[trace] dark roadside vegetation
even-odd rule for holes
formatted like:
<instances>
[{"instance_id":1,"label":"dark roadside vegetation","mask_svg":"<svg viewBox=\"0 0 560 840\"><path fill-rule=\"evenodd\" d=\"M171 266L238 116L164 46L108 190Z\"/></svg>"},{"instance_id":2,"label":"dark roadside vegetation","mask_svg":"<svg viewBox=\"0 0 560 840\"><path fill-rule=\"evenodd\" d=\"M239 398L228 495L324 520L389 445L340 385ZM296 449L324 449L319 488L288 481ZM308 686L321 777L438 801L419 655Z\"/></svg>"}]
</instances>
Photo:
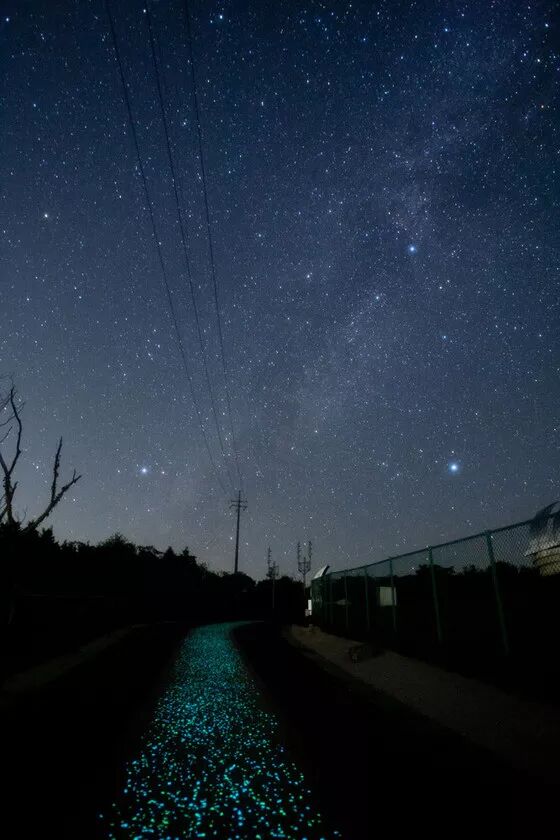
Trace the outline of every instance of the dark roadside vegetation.
<instances>
[{"instance_id":1,"label":"dark roadside vegetation","mask_svg":"<svg viewBox=\"0 0 560 840\"><path fill-rule=\"evenodd\" d=\"M271 580L256 582L244 573L233 574L212 572L187 549L177 553L171 548L161 552L152 546L137 546L118 534L97 545L78 542L57 542L51 529L38 531L0 525L0 558L2 625L2 665L4 678L59 655L73 652L93 639L126 626L170 622L186 628L209 622L269 617L271 601ZM303 615L304 601L301 584L289 577L282 577L274 582L279 618L289 623Z\"/></svg>"},{"instance_id":2,"label":"dark roadside vegetation","mask_svg":"<svg viewBox=\"0 0 560 840\"><path fill-rule=\"evenodd\" d=\"M3 686L0 692L0 737L5 774L1 790L4 823L11 839L45 836L86 840L97 835L97 811L122 788L124 763L148 720L180 641L192 627L209 622L262 617L270 615L271 581L256 582L246 575L218 574L210 571L186 549L179 553L134 545L118 535L98 545L58 543L50 530L26 532L0 527L0 549L4 570L12 573L3 585ZM275 582L278 619L289 623L303 612L302 584L284 576Z\"/></svg>"},{"instance_id":3,"label":"dark roadside vegetation","mask_svg":"<svg viewBox=\"0 0 560 840\"><path fill-rule=\"evenodd\" d=\"M441 833L442 821L519 828L529 811L538 823L554 799L546 789L460 738L312 659L286 642L280 628L301 618L304 606L301 584L287 577L276 581L276 618L270 623L271 581L255 582L246 575L217 574L207 569L186 549L180 553L133 545L118 534L97 546L78 543L58 543L50 530L23 532L0 528L0 548L11 575L5 585L3 640L5 689L1 697L1 737L4 768L8 769L2 789L5 825L10 827L10 839L43 836L94 838L98 830L97 813L123 786L122 769L148 719L180 640L193 626L214 621L255 619L260 622L236 630L238 644L263 688L273 710L280 715L287 744L306 771L322 809L346 839L372 837L380 830L425 829L433 823L434 833ZM18 691L7 690L24 670L42 665L52 669L52 678ZM55 659L74 655L77 665L58 675ZM87 645L112 633L117 638L89 655Z\"/></svg>"},{"instance_id":4,"label":"dark roadside vegetation","mask_svg":"<svg viewBox=\"0 0 560 840\"><path fill-rule=\"evenodd\" d=\"M560 661L557 654L557 644L560 632L560 574L542 576L535 566L521 566L503 561L496 563L495 572L499 585L504 628L507 634L508 650L505 654L491 569L468 566L458 571L434 565L433 578L427 566L420 565L414 574L395 576L396 607L394 617L391 608L378 606L376 586L390 587L390 578L368 579L369 611L369 628L367 619L363 574L335 580L330 604L318 621L324 630L353 639L372 642L402 653L495 685L519 696L557 705L560 701ZM438 593L441 642L438 638L433 600L434 587ZM343 604L346 597L351 605L347 612ZM556 524L556 533L560 536L560 524Z\"/></svg>"}]
</instances>

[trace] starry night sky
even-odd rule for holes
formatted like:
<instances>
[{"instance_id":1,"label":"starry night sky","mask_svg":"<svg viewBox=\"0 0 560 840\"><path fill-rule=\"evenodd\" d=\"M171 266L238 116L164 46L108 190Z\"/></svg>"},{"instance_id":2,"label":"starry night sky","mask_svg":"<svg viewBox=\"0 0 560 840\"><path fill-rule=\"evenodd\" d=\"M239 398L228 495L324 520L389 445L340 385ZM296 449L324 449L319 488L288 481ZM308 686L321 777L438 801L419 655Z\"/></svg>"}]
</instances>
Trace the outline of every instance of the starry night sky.
<instances>
[{"instance_id":1,"label":"starry night sky","mask_svg":"<svg viewBox=\"0 0 560 840\"><path fill-rule=\"evenodd\" d=\"M559 188L559 37L554 2L474 2L267 2L190 0L216 270L233 417L248 512L242 522L241 569L261 577L269 543L282 572L294 573L296 540L314 540L314 565L350 566L529 516L560 495ZM84 476L51 520L58 538L99 540L118 530L139 543L190 548L214 568L231 568L235 467L214 305L183 1L152 2L152 18L204 341L232 482L216 434L186 278L143 2L112 0L111 6L169 279L197 396L225 494L211 468L174 336L132 143L103 0L4 2L0 27L0 295L0 374L13 376L25 402L25 453L19 472L18 510L34 513L46 499L56 439L64 434L64 476L75 466Z\"/></svg>"}]
</instances>

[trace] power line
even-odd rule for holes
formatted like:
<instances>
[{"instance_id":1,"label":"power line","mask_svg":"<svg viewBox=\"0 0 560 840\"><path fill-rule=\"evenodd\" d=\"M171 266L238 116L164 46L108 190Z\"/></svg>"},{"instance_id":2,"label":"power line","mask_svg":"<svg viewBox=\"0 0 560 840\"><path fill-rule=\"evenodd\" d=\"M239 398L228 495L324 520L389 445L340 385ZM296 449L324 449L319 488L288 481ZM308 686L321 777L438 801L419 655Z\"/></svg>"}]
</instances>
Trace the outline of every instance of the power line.
<instances>
[{"instance_id":1,"label":"power line","mask_svg":"<svg viewBox=\"0 0 560 840\"><path fill-rule=\"evenodd\" d=\"M125 76L109 1L105 0L105 5L122 88L123 98L127 113L129 129L132 137L139 170L143 185L146 204L150 219L153 238L156 248L163 283L178 346L189 385L191 396L209 459L219 484L224 494L226 490L216 466L208 440L195 394L185 349L179 328L168 279L156 225L153 206L150 196L139 146L137 133L127 88Z\"/></svg>"},{"instance_id":2,"label":"power line","mask_svg":"<svg viewBox=\"0 0 560 840\"><path fill-rule=\"evenodd\" d=\"M210 264L212 277L222 363L225 386L226 399L231 430L233 447L239 484L242 488L242 480L239 462L239 458L234 429L229 386L219 302L212 232L210 218L206 172L203 148L202 130L198 97L198 91L195 68L193 44L188 0L184 0L184 5L187 41L189 52L195 114L204 200L206 224L208 239Z\"/></svg>"},{"instance_id":3,"label":"power line","mask_svg":"<svg viewBox=\"0 0 560 840\"><path fill-rule=\"evenodd\" d=\"M224 447L207 360L197 306L184 223L181 211L181 204L178 191L178 180L174 164L162 86L162 75L159 68L156 53L154 32L150 7L151 3L147 1L145 11L148 27L151 55L158 95L160 109L164 130L167 153L176 208L176 215L179 224L187 277L189 284L198 337L209 395L220 446L232 488L234 484L229 468Z\"/></svg>"}]
</instances>

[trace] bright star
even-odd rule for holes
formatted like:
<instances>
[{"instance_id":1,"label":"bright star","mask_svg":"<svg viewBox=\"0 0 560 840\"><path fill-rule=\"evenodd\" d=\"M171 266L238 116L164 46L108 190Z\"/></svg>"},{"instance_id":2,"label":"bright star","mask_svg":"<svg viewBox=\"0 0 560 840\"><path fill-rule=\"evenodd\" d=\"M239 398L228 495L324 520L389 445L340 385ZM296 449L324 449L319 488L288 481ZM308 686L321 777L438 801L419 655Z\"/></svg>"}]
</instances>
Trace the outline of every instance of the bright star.
<instances>
[{"instance_id":1,"label":"bright star","mask_svg":"<svg viewBox=\"0 0 560 840\"><path fill-rule=\"evenodd\" d=\"M408 247L408 252L412 254L417 252L417 246L413 244L410 244Z\"/></svg>"},{"instance_id":2,"label":"bright star","mask_svg":"<svg viewBox=\"0 0 560 840\"><path fill-rule=\"evenodd\" d=\"M456 462L450 462L448 466L449 473L456 474L458 473L460 468L458 463Z\"/></svg>"},{"instance_id":3,"label":"bright star","mask_svg":"<svg viewBox=\"0 0 560 840\"><path fill-rule=\"evenodd\" d=\"M141 466L140 472L144 475L148 473L148 468L144 466L142 468Z\"/></svg>"}]
</instances>

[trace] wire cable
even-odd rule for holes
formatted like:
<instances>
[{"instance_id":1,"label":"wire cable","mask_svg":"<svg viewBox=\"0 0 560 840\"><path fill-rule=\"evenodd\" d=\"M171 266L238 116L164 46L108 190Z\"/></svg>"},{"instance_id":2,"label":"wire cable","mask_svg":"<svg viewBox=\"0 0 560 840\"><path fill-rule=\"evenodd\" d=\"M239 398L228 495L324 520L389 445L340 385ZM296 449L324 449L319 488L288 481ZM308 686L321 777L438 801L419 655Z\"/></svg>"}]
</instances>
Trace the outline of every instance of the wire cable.
<instances>
[{"instance_id":1,"label":"wire cable","mask_svg":"<svg viewBox=\"0 0 560 840\"><path fill-rule=\"evenodd\" d=\"M179 328L160 242L157 232L154 210L148 187L145 171L140 151L137 133L127 88L125 76L109 0L105 0L105 4L113 46L118 67L124 102L127 113L129 129L131 134L136 155L139 173L143 184L145 200L151 224L153 238L156 248L163 284L171 318L180 354L189 385L191 396L210 462L223 493L227 492L217 468L208 440L197 400L182 338Z\"/></svg>"},{"instance_id":2,"label":"wire cable","mask_svg":"<svg viewBox=\"0 0 560 840\"><path fill-rule=\"evenodd\" d=\"M207 231L211 272L217 321L222 364L225 386L226 399L232 438L232 445L234 452L237 472L240 488L242 490L242 480L239 462L239 457L233 422L228 375L219 302L218 288L216 272L212 231L210 217L206 171L203 147L203 140L195 66L192 33L188 0L184 0L184 6L187 42L189 53L194 106L197 131L200 164L203 189L206 225Z\"/></svg>"},{"instance_id":3,"label":"wire cable","mask_svg":"<svg viewBox=\"0 0 560 840\"><path fill-rule=\"evenodd\" d=\"M164 131L167 154L170 170L176 209L176 214L180 231L186 270L190 291L198 337L210 400L221 451L231 485L233 490L234 482L229 467L224 447L206 355L193 282L186 234L181 209L178 187L178 179L174 163L170 139L169 128L164 101L162 82L163 81L156 52L156 47L154 29L152 22L151 3L147 1L145 9L149 35L151 56L158 96L160 110Z\"/></svg>"}]
</instances>

